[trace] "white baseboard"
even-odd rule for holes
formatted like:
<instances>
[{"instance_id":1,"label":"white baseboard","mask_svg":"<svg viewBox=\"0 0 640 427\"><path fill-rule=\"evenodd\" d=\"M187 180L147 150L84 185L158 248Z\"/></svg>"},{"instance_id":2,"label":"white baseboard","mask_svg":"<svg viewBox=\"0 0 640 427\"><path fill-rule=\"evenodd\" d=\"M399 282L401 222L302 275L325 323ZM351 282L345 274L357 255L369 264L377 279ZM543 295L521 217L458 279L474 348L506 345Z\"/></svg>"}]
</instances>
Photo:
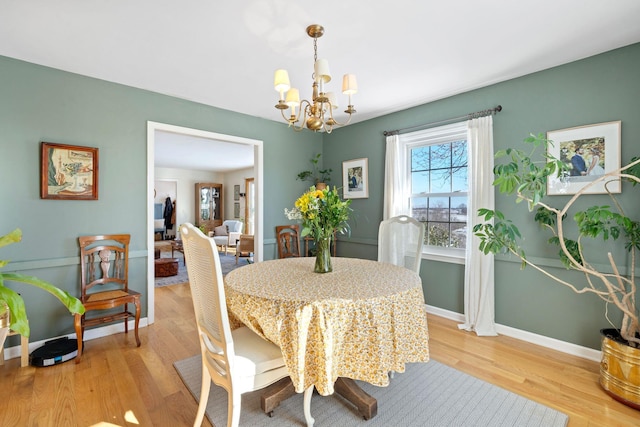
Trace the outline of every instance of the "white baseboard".
<instances>
[{"instance_id":1,"label":"white baseboard","mask_svg":"<svg viewBox=\"0 0 640 427\"><path fill-rule=\"evenodd\" d=\"M115 334L124 332L124 324L121 322L118 323L97 328L86 329L84 335L84 341L88 341L99 338ZM72 332L72 334L48 338L49 339L33 342L29 342L29 353L45 344L45 342L55 339L65 337L76 340L76 334ZM16 346L5 348L5 360L20 357L20 345ZM148 326L148 320L146 317L140 319L139 328L142 328ZM134 320L130 320L128 326L129 332L133 334L134 326Z\"/></svg>"},{"instance_id":2,"label":"white baseboard","mask_svg":"<svg viewBox=\"0 0 640 427\"><path fill-rule=\"evenodd\" d=\"M500 334L518 339L527 342L593 361L600 362L602 358L601 351L577 345L541 335L503 325L496 324L496 331ZM427 313L463 323L465 318L462 314L432 306L426 305Z\"/></svg>"},{"instance_id":3,"label":"white baseboard","mask_svg":"<svg viewBox=\"0 0 640 427\"><path fill-rule=\"evenodd\" d=\"M577 345L552 338L506 326L504 325L496 324L496 331L500 334L518 339L527 342L597 362L601 362L601 351ZM86 329L84 339L86 341L95 339L118 333L124 332L124 325L121 323L98 328ZM463 323L465 318L462 314L429 305L425 305L428 313L452 320ZM5 349L5 360L17 357L20 357L20 345L11 347ZM46 340L29 343L29 353L43 345L45 342L60 337L53 337ZM140 328L148 326L148 320L147 317L140 319ZM133 330L133 319L129 323L129 330ZM67 335L67 337L75 339L76 333Z\"/></svg>"}]
</instances>

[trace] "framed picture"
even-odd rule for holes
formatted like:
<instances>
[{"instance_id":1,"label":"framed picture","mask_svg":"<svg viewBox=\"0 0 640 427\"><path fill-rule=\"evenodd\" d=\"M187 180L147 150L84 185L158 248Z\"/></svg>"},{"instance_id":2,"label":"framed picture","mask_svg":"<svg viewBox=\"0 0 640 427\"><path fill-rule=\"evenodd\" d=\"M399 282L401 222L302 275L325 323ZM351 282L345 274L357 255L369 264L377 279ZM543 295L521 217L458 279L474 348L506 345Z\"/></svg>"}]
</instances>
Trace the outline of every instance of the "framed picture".
<instances>
[{"instance_id":1,"label":"framed picture","mask_svg":"<svg viewBox=\"0 0 640 427\"><path fill-rule=\"evenodd\" d=\"M41 199L76 200L98 200L98 149L87 147L41 142Z\"/></svg>"},{"instance_id":2,"label":"framed picture","mask_svg":"<svg viewBox=\"0 0 640 427\"><path fill-rule=\"evenodd\" d=\"M364 198L368 198L368 158L361 158L343 162L343 196L345 199Z\"/></svg>"},{"instance_id":3,"label":"framed picture","mask_svg":"<svg viewBox=\"0 0 640 427\"><path fill-rule=\"evenodd\" d=\"M234 185L234 200L237 201L240 199L240 185Z\"/></svg>"},{"instance_id":4,"label":"framed picture","mask_svg":"<svg viewBox=\"0 0 640 427\"><path fill-rule=\"evenodd\" d=\"M234 202L234 218L239 218L240 216L240 203L236 202L235 204Z\"/></svg>"},{"instance_id":5,"label":"framed picture","mask_svg":"<svg viewBox=\"0 0 640 427\"><path fill-rule=\"evenodd\" d=\"M566 164L570 171L562 176L551 177L547 183L547 195L570 195L576 193L585 186L607 173L620 168L621 134L621 121L610 122L577 127L547 132L547 139L552 141L548 148L548 153ZM586 190L585 194L607 194L607 189L612 193L621 193L620 179L611 180L604 180L593 185Z\"/></svg>"}]
</instances>

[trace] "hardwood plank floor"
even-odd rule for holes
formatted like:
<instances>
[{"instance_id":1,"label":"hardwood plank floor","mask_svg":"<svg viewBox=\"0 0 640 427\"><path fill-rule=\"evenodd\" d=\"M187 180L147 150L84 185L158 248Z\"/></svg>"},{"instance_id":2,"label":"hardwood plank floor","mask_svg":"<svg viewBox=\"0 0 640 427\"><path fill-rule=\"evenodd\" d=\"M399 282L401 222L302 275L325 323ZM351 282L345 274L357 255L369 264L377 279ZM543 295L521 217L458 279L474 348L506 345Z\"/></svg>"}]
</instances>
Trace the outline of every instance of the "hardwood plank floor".
<instances>
[{"instance_id":1,"label":"hardwood plank floor","mask_svg":"<svg viewBox=\"0 0 640 427\"><path fill-rule=\"evenodd\" d=\"M8 360L0 369L0 426L172 426L191 426L197 409L196 402L183 384L173 367L173 362L199 353L188 285L174 285L156 289L156 323L140 330L142 346L137 349L133 334L119 334L87 342L82 361L78 366L72 361L46 368L21 367L19 358ZM455 322L429 315L431 358L570 415L569 427L594 426L640 426L640 412L620 404L604 393L598 384L598 364L593 362L503 336L480 338L471 333L459 330ZM203 426L212 426L205 417Z\"/></svg>"}]
</instances>

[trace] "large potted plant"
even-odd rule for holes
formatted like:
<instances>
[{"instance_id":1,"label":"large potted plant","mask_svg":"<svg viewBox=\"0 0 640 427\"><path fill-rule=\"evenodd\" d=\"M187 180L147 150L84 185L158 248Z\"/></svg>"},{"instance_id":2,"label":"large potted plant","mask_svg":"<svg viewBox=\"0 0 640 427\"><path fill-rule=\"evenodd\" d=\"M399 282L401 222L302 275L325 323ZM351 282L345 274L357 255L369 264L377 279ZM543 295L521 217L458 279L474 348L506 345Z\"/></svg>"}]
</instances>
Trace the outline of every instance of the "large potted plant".
<instances>
[{"instance_id":1,"label":"large potted plant","mask_svg":"<svg viewBox=\"0 0 640 427\"><path fill-rule=\"evenodd\" d=\"M20 294L13 290L5 286L5 282L9 281L22 283L37 287L51 294L60 300L65 307L73 314L82 314L85 310L80 300L50 283L32 276L16 273L7 273L0 271L0 305L4 307L5 315L10 314L10 329L24 336L28 337L30 333L29 325L24 301ZM22 233L20 229L16 229L6 235L0 237L0 247L21 241ZM10 262L5 260L0 260L0 269L6 266ZM8 313L5 311L8 306ZM0 347L0 351L4 350Z\"/></svg>"},{"instance_id":2,"label":"large potted plant","mask_svg":"<svg viewBox=\"0 0 640 427\"><path fill-rule=\"evenodd\" d=\"M321 153L318 153L309 160L312 165L312 169L299 172L297 175L297 179L303 181L308 181L312 183L316 188L320 190L324 189L330 180L331 168L323 169L319 169L318 165L321 157Z\"/></svg>"},{"instance_id":3,"label":"large potted plant","mask_svg":"<svg viewBox=\"0 0 640 427\"><path fill-rule=\"evenodd\" d=\"M528 151L512 148L496 152L496 158L507 159L494 167L495 180L493 184L501 193L513 196L517 202L526 202L530 211L535 211L534 220L550 233L549 244L558 246L558 258L566 268L583 273L586 279L581 283L570 283L549 269L539 265L526 257L519 227L498 210L479 209L478 214L486 221L474 227L473 232L481 240L480 249L485 253L510 253L521 259L524 267L530 266L557 282L580 294L593 293L606 302L607 309L611 304L622 312L621 324L602 330L602 357L600 383L606 392L629 406L640 409L640 316L636 302L637 294L635 265L637 261L636 252L640 247L640 215L639 211L625 211L614 194L609 191L609 184L615 181L629 182L634 186L640 182L640 159L634 157L629 164L595 178L576 192L562 207L555 207L545 199L548 181L566 179L572 166L548 154L535 156L538 149L546 149L552 142L540 134L531 136L524 141L532 147ZM602 184L611 199L611 206L591 206L581 210L576 207L576 201L593 186ZM604 245L584 244L591 239L614 241L625 249L622 259L615 259L610 251L605 255L601 249ZM597 269L595 261L602 261L609 267Z\"/></svg>"}]
</instances>

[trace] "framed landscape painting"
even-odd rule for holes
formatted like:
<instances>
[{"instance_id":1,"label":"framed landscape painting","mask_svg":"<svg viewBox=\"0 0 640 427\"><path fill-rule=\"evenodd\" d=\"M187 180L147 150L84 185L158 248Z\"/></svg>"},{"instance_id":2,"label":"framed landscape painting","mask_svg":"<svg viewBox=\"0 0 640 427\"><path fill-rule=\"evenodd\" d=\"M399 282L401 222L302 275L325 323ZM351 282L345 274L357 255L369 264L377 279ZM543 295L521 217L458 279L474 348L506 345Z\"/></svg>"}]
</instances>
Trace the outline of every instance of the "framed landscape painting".
<instances>
[{"instance_id":1,"label":"framed landscape painting","mask_svg":"<svg viewBox=\"0 0 640 427\"><path fill-rule=\"evenodd\" d=\"M552 141L548 148L548 153L563 162L570 170L561 176L550 177L547 184L547 195L572 195L601 177L605 174L620 168L621 126L621 121L614 121L547 132L547 139ZM584 193L589 194L607 194L607 189L612 193L621 193L621 187L620 180L612 178L610 181L604 180L591 185Z\"/></svg>"},{"instance_id":2,"label":"framed landscape painting","mask_svg":"<svg viewBox=\"0 0 640 427\"><path fill-rule=\"evenodd\" d=\"M98 148L41 142L41 199L76 200L98 200Z\"/></svg>"}]
</instances>

